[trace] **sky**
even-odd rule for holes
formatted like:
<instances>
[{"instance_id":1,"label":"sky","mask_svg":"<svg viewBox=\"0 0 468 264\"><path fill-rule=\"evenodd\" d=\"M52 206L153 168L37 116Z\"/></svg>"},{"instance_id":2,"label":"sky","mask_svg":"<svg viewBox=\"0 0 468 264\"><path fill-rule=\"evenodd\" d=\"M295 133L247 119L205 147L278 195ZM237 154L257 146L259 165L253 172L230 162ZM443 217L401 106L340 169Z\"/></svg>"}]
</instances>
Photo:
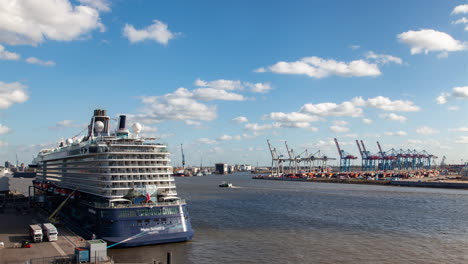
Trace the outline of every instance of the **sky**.
<instances>
[{"instance_id":1,"label":"sky","mask_svg":"<svg viewBox=\"0 0 468 264\"><path fill-rule=\"evenodd\" d=\"M320 151L330 157L339 157L332 138L337 138L343 150L359 157L355 139L363 140L368 150L377 154L377 140L384 150L396 149L426 151L439 157L437 163L446 155L446 163L468 162L468 1L386 0L379 1L365 0L281 1L277 0L239 1L49 0L0 0L0 160L29 163L40 149L56 147L60 141L82 135L95 109L106 109L113 120L122 113L128 116L128 126L137 121L143 125L142 137L155 137L169 145L174 166L181 165L180 144L183 144L187 164L195 166L226 162L232 164L270 165L271 158L266 141L270 141L280 154L286 154L285 143L298 155Z\"/></svg>"}]
</instances>

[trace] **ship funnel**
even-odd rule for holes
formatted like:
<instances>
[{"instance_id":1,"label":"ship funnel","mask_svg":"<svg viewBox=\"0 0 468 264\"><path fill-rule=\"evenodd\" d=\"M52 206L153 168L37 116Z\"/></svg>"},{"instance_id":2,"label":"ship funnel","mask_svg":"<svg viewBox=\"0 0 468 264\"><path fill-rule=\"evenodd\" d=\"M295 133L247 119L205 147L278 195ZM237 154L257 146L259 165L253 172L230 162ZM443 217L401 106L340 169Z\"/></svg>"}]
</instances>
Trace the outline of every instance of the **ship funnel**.
<instances>
[{"instance_id":1,"label":"ship funnel","mask_svg":"<svg viewBox=\"0 0 468 264\"><path fill-rule=\"evenodd\" d=\"M126 116L124 115L120 115L119 117L118 126L118 130L124 130L126 125Z\"/></svg>"},{"instance_id":2,"label":"ship funnel","mask_svg":"<svg viewBox=\"0 0 468 264\"><path fill-rule=\"evenodd\" d=\"M94 136L109 136L109 119L110 119L106 114L106 110L102 109L96 109L95 108L93 118L92 116L90 124L88 127L88 135L89 137Z\"/></svg>"}]
</instances>

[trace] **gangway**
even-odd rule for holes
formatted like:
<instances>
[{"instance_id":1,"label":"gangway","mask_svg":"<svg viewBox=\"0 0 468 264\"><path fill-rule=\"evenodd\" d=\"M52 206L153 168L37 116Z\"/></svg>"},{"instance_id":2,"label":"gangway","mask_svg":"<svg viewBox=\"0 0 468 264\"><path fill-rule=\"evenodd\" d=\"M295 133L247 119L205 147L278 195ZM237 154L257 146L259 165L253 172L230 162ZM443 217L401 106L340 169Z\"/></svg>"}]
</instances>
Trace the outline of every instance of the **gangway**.
<instances>
[{"instance_id":1,"label":"gangway","mask_svg":"<svg viewBox=\"0 0 468 264\"><path fill-rule=\"evenodd\" d=\"M56 217L58 213L66 203L74 194L78 189L78 188L69 194L69 195L55 210L48 218L50 222L55 223L59 222L58 221L58 219Z\"/></svg>"}]
</instances>

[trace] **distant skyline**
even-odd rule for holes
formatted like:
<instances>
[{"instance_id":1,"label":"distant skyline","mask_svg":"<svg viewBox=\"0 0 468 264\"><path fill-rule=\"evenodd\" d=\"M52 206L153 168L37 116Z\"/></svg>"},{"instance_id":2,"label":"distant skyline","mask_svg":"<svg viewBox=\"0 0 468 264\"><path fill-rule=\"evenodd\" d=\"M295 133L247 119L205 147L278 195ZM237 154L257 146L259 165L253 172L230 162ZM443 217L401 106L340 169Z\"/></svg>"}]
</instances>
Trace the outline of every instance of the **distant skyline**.
<instances>
[{"instance_id":1,"label":"distant skyline","mask_svg":"<svg viewBox=\"0 0 468 264\"><path fill-rule=\"evenodd\" d=\"M187 164L195 166L226 162L232 164L270 165L271 159L266 140L270 140L280 153L285 154L284 140L299 154L320 151L330 157L339 158L332 138L337 138L345 151L359 157L355 139L364 140L369 151L377 153L376 140L385 148L426 150L438 156L437 165L445 155L449 164L468 160L468 1L335 0L321 1L228 1L60 0L22 1L0 0L0 161L21 162L28 164L40 149L57 147L59 141L78 135L88 124L94 109L106 109L113 119L122 114L128 114L128 128L134 122L142 123L144 136L158 137L170 147L174 167L181 165L180 144L183 144Z\"/></svg>"}]
</instances>

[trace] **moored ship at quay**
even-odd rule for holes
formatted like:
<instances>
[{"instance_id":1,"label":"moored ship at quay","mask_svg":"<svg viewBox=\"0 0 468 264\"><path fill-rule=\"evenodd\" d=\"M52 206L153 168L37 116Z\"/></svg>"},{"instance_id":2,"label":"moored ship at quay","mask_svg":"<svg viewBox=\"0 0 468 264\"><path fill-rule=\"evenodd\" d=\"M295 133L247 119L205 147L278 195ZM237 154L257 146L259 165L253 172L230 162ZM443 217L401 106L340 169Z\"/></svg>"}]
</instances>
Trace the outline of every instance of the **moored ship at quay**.
<instances>
[{"instance_id":1,"label":"moored ship at quay","mask_svg":"<svg viewBox=\"0 0 468 264\"><path fill-rule=\"evenodd\" d=\"M86 136L78 139L71 138L61 143L57 148L41 150L33 162L37 169L37 177L34 183L36 196L43 196L45 207L52 211L60 208L60 216L64 223L69 223L82 236L86 238L96 237L104 239L110 244L124 247L186 241L192 239L193 234L186 202L177 196L168 150L166 145L155 142L153 138L139 138L142 127L139 123L132 124L133 134L126 127L126 115L120 115L116 132L110 132L110 117L106 115L106 111L98 109L94 111Z\"/></svg>"}]
</instances>

